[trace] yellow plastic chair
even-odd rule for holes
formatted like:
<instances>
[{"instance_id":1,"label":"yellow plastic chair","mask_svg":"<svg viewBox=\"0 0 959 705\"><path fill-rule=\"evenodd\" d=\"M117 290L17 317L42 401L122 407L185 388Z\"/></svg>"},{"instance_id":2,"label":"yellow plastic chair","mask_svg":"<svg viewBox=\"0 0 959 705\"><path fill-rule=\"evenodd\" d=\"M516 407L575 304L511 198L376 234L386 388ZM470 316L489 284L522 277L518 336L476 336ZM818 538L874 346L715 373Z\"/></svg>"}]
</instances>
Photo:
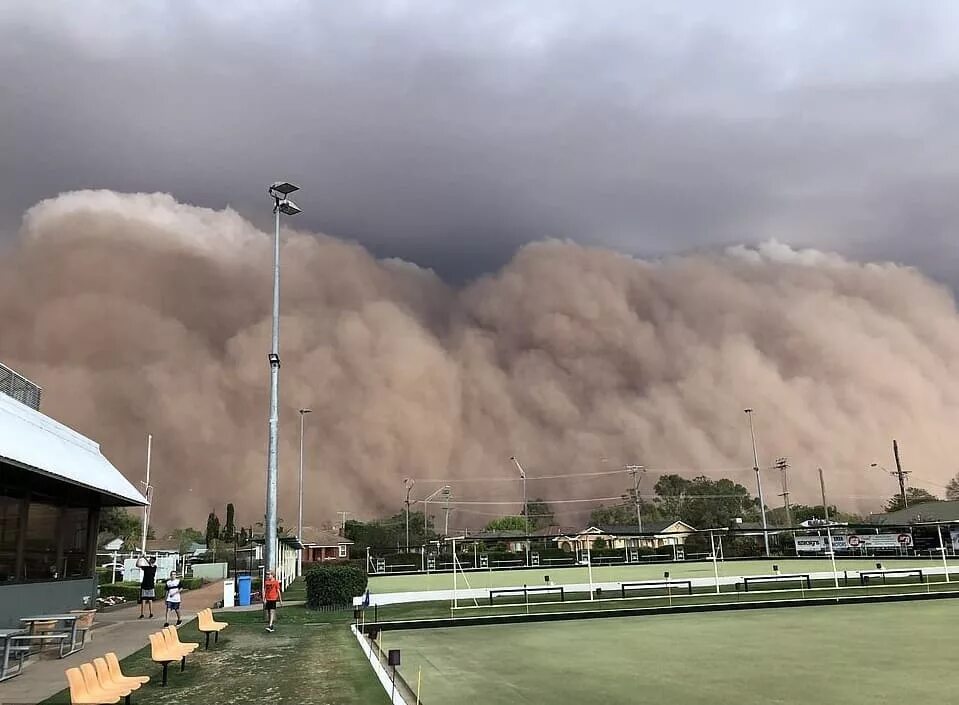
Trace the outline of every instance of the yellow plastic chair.
<instances>
[{"instance_id":1,"label":"yellow plastic chair","mask_svg":"<svg viewBox=\"0 0 959 705\"><path fill-rule=\"evenodd\" d=\"M120 697L125 697L129 703L129 696L132 690L128 688L118 688L107 683L103 683L99 681L97 673L93 664L88 662L81 665L80 669L87 692L91 696L99 703L113 703L118 701Z\"/></svg>"},{"instance_id":2,"label":"yellow plastic chair","mask_svg":"<svg viewBox=\"0 0 959 705\"><path fill-rule=\"evenodd\" d=\"M93 663L100 685L106 689L114 689L118 691L126 689L131 691L136 691L141 687L141 683L135 679L130 679L130 681L121 681L116 679L111 672L105 659L99 657L94 659Z\"/></svg>"},{"instance_id":3,"label":"yellow plastic chair","mask_svg":"<svg viewBox=\"0 0 959 705\"><path fill-rule=\"evenodd\" d=\"M113 652L108 652L104 657L114 680L121 682L136 682L142 684L147 684L150 680L150 676L128 676L123 673L117 655Z\"/></svg>"},{"instance_id":4,"label":"yellow plastic chair","mask_svg":"<svg viewBox=\"0 0 959 705\"><path fill-rule=\"evenodd\" d=\"M162 666L162 686L166 686L167 682L168 669L169 663L179 660L181 661L181 672L185 668L185 656L178 653L173 653L168 646L161 632L157 632L149 636L151 648L151 659Z\"/></svg>"},{"instance_id":5,"label":"yellow plastic chair","mask_svg":"<svg viewBox=\"0 0 959 705\"><path fill-rule=\"evenodd\" d=\"M118 695L110 696L103 695L97 696L90 693L87 688L81 669L75 667L66 669L65 673L69 687L71 703L75 705L104 705L119 702L120 698Z\"/></svg>"},{"instance_id":6,"label":"yellow plastic chair","mask_svg":"<svg viewBox=\"0 0 959 705\"><path fill-rule=\"evenodd\" d=\"M215 643L218 642L218 633L228 626L228 623L215 621L211 609L207 608L199 612L197 616L198 628L201 632L205 634L206 639L205 648L209 649L210 634L213 634Z\"/></svg>"},{"instance_id":7,"label":"yellow plastic chair","mask_svg":"<svg viewBox=\"0 0 959 705\"><path fill-rule=\"evenodd\" d=\"M170 626L163 629L163 633L166 637L168 645L175 654L178 649L183 656L185 656L193 652L199 647L199 643L191 642L181 642L178 637L178 633L175 627Z\"/></svg>"}]
</instances>

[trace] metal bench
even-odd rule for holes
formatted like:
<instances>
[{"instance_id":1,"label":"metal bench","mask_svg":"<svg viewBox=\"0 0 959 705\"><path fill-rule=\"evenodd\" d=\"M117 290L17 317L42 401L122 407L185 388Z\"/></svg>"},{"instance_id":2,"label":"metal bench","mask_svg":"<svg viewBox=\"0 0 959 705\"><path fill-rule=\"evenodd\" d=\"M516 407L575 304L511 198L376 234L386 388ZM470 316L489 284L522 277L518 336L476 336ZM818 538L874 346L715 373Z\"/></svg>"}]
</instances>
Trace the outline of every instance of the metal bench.
<instances>
[{"instance_id":1,"label":"metal bench","mask_svg":"<svg viewBox=\"0 0 959 705\"><path fill-rule=\"evenodd\" d=\"M692 580L664 580L662 581L626 582L621 584L621 596L626 599L626 591L629 589L651 589L664 587L669 588L677 585L686 587L689 595L693 594Z\"/></svg>"},{"instance_id":2,"label":"metal bench","mask_svg":"<svg viewBox=\"0 0 959 705\"><path fill-rule=\"evenodd\" d=\"M886 582L886 577L891 575L908 576L918 576L920 582L925 582L925 575L922 568L917 568L913 569L883 569L860 571L859 573L860 585L865 586L870 576L881 576L884 585Z\"/></svg>"},{"instance_id":3,"label":"metal bench","mask_svg":"<svg viewBox=\"0 0 959 705\"><path fill-rule=\"evenodd\" d=\"M754 576L743 576L743 584L745 591L749 591L749 581L760 583L765 582L790 582L800 580L806 583L807 588L812 589L812 583L810 574L778 574L774 575Z\"/></svg>"},{"instance_id":4,"label":"metal bench","mask_svg":"<svg viewBox=\"0 0 959 705\"><path fill-rule=\"evenodd\" d=\"M540 594L559 593L561 601L565 601L565 589L561 586L545 586L529 587L524 585L522 588L509 588L491 589L489 592L489 604L492 605L494 597L504 595L523 595L527 602L530 594Z\"/></svg>"}]
</instances>

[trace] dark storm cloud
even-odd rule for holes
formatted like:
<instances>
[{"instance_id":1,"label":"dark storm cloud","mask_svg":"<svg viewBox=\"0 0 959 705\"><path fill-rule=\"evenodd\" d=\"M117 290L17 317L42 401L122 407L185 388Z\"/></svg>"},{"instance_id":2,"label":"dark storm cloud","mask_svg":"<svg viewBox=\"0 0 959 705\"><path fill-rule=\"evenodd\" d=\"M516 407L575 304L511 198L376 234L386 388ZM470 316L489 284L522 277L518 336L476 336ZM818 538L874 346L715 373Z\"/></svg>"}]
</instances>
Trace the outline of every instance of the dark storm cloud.
<instances>
[{"instance_id":1,"label":"dark storm cloud","mask_svg":"<svg viewBox=\"0 0 959 705\"><path fill-rule=\"evenodd\" d=\"M520 242L563 236L645 255L777 238L792 243L916 263L953 282L956 260L942 251L954 228L959 175L947 160L959 141L956 74L959 58L949 35L957 10L951 3L573 3L567 2L487 3L156 3L134 7L98 2L5 3L0 10L0 149L5 181L0 193L0 229L11 238L22 213L39 200L69 189L105 187L126 191L168 191L181 200L216 207L231 205L261 225L268 216L263 184L275 176L302 181L303 227L360 240L378 254L405 256L455 279L493 269L507 260Z\"/></svg>"}]
</instances>

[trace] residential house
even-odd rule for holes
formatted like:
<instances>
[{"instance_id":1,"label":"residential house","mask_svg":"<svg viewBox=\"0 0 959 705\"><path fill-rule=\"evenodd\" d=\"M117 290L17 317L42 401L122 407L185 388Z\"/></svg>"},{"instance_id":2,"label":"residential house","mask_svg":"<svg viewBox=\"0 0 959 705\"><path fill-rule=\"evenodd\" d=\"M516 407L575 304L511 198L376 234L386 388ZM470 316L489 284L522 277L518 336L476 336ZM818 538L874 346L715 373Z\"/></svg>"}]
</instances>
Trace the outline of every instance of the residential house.
<instances>
[{"instance_id":1,"label":"residential house","mask_svg":"<svg viewBox=\"0 0 959 705\"><path fill-rule=\"evenodd\" d=\"M557 536L553 540L560 549L569 552L576 552L588 548L593 548L600 539L605 547L619 549L640 547L641 548L657 549L668 546L683 545L689 533L695 531L694 527L680 520L668 520L644 524L641 533L637 526L608 525L604 526L590 526L578 532Z\"/></svg>"},{"instance_id":2,"label":"residential house","mask_svg":"<svg viewBox=\"0 0 959 705\"><path fill-rule=\"evenodd\" d=\"M303 526L302 535L300 539L302 546L302 562L316 562L347 559L349 555L349 548L354 542L332 531Z\"/></svg>"},{"instance_id":3,"label":"residential house","mask_svg":"<svg viewBox=\"0 0 959 705\"><path fill-rule=\"evenodd\" d=\"M902 525L924 522L959 522L959 501L934 501L912 505L907 508L891 512L869 515L869 523L891 525L895 524Z\"/></svg>"}]
</instances>

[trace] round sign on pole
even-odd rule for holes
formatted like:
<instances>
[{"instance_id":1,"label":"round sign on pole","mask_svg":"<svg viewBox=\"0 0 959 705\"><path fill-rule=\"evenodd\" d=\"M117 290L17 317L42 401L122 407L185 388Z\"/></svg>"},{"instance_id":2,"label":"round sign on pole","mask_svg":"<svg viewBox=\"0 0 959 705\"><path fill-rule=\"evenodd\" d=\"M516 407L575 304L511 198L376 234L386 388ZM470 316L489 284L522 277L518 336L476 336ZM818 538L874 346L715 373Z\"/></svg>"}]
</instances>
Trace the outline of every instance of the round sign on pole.
<instances>
[{"instance_id":1,"label":"round sign on pole","mask_svg":"<svg viewBox=\"0 0 959 705\"><path fill-rule=\"evenodd\" d=\"M903 533L898 535L898 542L902 545L910 545L912 542L912 538L910 534Z\"/></svg>"},{"instance_id":2,"label":"round sign on pole","mask_svg":"<svg viewBox=\"0 0 959 705\"><path fill-rule=\"evenodd\" d=\"M851 535L847 538L847 542L850 547L857 547L861 544L861 538L855 535Z\"/></svg>"}]
</instances>

